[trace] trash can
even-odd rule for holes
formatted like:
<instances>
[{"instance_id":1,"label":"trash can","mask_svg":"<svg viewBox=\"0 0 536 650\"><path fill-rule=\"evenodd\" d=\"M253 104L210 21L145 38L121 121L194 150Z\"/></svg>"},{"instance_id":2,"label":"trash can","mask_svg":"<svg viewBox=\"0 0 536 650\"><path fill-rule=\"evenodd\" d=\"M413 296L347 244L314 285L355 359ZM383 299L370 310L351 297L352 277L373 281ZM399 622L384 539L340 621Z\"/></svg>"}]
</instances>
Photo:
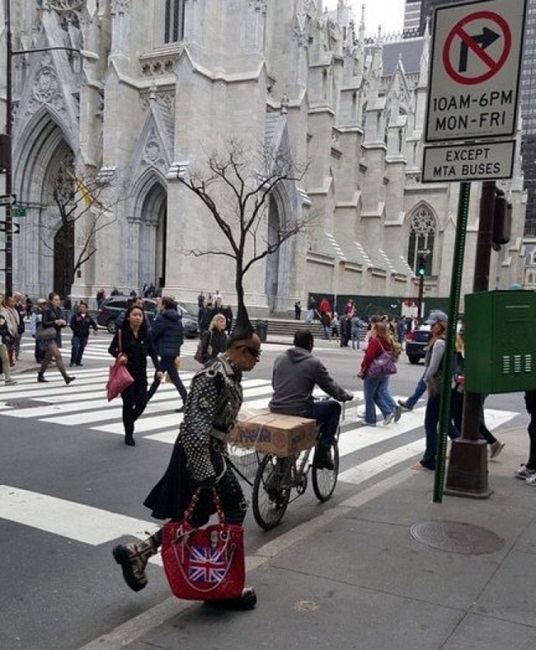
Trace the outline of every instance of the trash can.
<instances>
[{"instance_id":1,"label":"trash can","mask_svg":"<svg viewBox=\"0 0 536 650\"><path fill-rule=\"evenodd\" d=\"M267 338L268 322L265 320L256 320L255 326L255 330L261 341L262 342L266 342Z\"/></svg>"}]
</instances>

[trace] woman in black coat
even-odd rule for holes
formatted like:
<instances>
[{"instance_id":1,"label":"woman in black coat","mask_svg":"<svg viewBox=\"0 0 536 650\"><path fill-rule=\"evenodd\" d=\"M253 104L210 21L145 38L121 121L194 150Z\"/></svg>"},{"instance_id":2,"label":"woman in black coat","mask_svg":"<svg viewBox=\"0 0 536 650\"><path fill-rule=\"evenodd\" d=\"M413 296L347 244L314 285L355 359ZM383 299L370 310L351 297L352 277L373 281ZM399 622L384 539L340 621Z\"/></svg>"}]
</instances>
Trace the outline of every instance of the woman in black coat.
<instances>
[{"instance_id":1,"label":"woman in black coat","mask_svg":"<svg viewBox=\"0 0 536 650\"><path fill-rule=\"evenodd\" d=\"M227 318L222 314L216 314L211 321L209 330L204 334L201 340L201 354L203 365L214 359L222 352L226 351L227 343L227 336L225 330L227 326Z\"/></svg>"},{"instance_id":2,"label":"woman in black coat","mask_svg":"<svg viewBox=\"0 0 536 650\"><path fill-rule=\"evenodd\" d=\"M162 370L147 330L144 312L140 307L132 306L127 310L122 327L118 329L109 348L109 353L116 358L120 364L125 364L127 369L135 381L122 392L123 408L122 416L125 433L125 445L135 446L134 435L134 424L144 411L147 403L147 356L151 356L156 372L156 377L160 382L163 377Z\"/></svg>"}]
</instances>

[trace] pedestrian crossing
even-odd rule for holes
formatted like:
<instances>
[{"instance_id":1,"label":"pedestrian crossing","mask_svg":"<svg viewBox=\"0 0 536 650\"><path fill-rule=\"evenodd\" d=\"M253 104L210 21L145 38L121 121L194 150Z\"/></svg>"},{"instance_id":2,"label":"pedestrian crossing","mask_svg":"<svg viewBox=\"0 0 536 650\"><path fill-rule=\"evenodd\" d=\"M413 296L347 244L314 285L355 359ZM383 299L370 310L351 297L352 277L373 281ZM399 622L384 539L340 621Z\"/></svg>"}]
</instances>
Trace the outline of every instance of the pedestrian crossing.
<instances>
[{"instance_id":1,"label":"pedestrian crossing","mask_svg":"<svg viewBox=\"0 0 536 650\"><path fill-rule=\"evenodd\" d=\"M38 384L33 376L19 376L18 384L0 389L0 416L24 420L29 419L60 426L71 427L84 426L95 432L120 436L124 434L122 419L122 404L120 398L109 403L106 398L107 367L77 370L75 383L67 387L58 372L48 371L49 384ZM344 405L340 439L341 481L357 485L404 461L408 460L423 450L423 436L424 402L411 412L404 414L399 422L384 426L379 424L375 427L366 426L358 416L358 410L363 410L363 392L356 390L354 401ZM182 415L174 411L182 403L174 386L163 382L148 405L144 415L136 422L136 436L152 442L171 445L175 440ZM243 381L245 409L266 408L271 396L271 382L267 379L248 378ZM486 420L491 430L501 427L516 416L517 412L486 409ZM194 372L181 372L181 377L187 389ZM386 442L391 448L385 451Z\"/></svg>"},{"instance_id":2,"label":"pedestrian crossing","mask_svg":"<svg viewBox=\"0 0 536 650\"><path fill-rule=\"evenodd\" d=\"M0 418L31 420L72 428L81 426L97 433L122 437L121 400L107 402L105 394L107 368L77 369L77 381L66 387L59 373L52 371L48 372L49 384L36 384L34 376L19 376L19 383L15 386L0 388ZM155 526L153 522L14 486L0 485L0 518L94 546L108 543L126 535L140 538ZM339 481L349 487L358 486L410 460L424 450L423 434L424 400L413 411L404 414L398 423L373 427L364 425L358 417L358 411L363 409L363 392L356 392L354 401L344 406L339 445L341 459ZM180 402L175 386L163 382L135 427L137 437L153 443L171 445L175 440L182 415L173 412ZM271 396L270 380L252 378L243 380L245 409L266 407ZM486 419L489 429L499 429L516 416L517 412L486 409ZM181 377L188 388L193 372L182 372ZM242 450L243 459L256 461L250 451ZM158 565L161 559L157 556L151 560Z\"/></svg>"}]
</instances>

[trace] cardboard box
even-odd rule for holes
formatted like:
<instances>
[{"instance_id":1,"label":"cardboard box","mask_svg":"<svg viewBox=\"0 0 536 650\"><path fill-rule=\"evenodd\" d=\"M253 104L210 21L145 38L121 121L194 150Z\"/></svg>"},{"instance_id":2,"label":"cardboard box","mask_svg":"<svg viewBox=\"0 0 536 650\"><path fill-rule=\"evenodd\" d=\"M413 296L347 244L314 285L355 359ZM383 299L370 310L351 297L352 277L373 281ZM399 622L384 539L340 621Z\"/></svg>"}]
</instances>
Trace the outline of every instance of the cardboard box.
<instances>
[{"instance_id":1,"label":"cardboard box","mask_svg":"<svg viewBox=\"0 0 536 650\"><path fill-rule=\"evenodd\" d=\"M231 433L228 440L231 444L247 448L253 448L262 453L268 453L283 457L291 455L313 447L316 441L316 420L301 417L278 414L273 414L266 410L254 412L250 410L240 414L236 426Z\"/></svg>"}]
</instances>

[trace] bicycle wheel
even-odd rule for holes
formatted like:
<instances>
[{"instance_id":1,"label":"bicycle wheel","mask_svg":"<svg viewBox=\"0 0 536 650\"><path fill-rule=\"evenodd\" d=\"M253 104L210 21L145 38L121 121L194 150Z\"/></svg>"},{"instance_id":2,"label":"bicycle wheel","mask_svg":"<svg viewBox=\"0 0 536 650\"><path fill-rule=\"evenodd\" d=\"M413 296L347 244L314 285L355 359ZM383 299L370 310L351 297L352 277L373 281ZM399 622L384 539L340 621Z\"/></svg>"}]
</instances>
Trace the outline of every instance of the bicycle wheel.
<instances>
[{"instance_id":1,"label":"bicycle wheel","mask_svg":"<svg viewBox=\"0 0 536 650\"><path fill-rule=\"evenodd\" d=\"M313 466L312 471L312 483L315 496L322 502L326 501L330 499L335 489L337 483L339 470L339 450L337 440L335 440L331 448L332 459L334 466L334 470L325 469L321 469Z\"/></svg>"},{"instance_id":2,"label":"bicycle wheel","mask_svg":"<svg viewBox=\"0 0 536 650\"><path fill-rule=\"evenodd\" d=\"M291 459L277 457L267 454L262 460L256 473L253 486L252 501L253 512L256 523L265 530L269 530L275 527L282 519L286 511L290 497L289 481L291 472Z\"/></svg>"}]
</instances>

